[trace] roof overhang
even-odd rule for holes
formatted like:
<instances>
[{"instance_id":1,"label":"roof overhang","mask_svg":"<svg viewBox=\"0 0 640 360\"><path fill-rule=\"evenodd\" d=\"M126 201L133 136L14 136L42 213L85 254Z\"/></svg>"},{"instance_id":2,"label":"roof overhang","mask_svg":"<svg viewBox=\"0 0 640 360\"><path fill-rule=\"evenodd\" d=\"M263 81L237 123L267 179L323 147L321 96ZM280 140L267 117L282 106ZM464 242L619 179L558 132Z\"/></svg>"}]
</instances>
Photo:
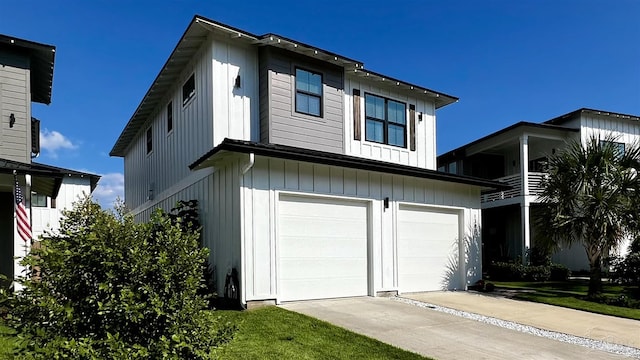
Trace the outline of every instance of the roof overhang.
<instances>
[{"instance_id":1,"label":"roof overhang","mask_svg":"<svg viewBox=\"0 0 640 360\"><path fill-rule=\"evenodd\" d=\"M266 144L225 138L222 143L205 154L189 166L190 170L198 170L216 165L222 158L233 156L233 153L253 154L257 156L261 156L335 166L398 175L476 186L480 187L482 191L491 189L504 190L512 188L504 183L472 177L457 175L409 166L339 154L274 144Z\"/></svg>"},{"instance_id":2,"label":"roof overhang","mask_svg":"<svg viewBox=\"0 0 640 360\"><path fill-rule=\"evenodd\" d=\"M56 198L65 176L88 177L90 182L92 192L95 188L101 176L42 164L34 163L29 164L5 159L0 159L0 174L10 174L31 175L32 179L31 186L32 191L48 196L52 198Z\"/></svg>"},{"instance_id":3,"label":"roof overhang","mask_svg":"<svg viewBox=\"0 0 640 360\"><path fill-rule=\"evenodd\" d=\"M434 100L436 109L458 101L458 98L413 84L402 81L368 70L364 70L364 63L350 58L272 33L257 35L196 15L194 17L140 103L118 138L110 152L110 156L124 157L128 147L170 88L177 80L184 68L209 37L217 35L236 41L240 41L253 46L271 46L283 49L331 63L343 67L345 72L368 78L380 82L385 82L400 89L413 92L417 96L426 96Z\"/></svg>"},{"instance_id":4,"label":"roof overhang","mask_svg":"<svg viewBox=\"0 0 640 360\"><path fill-rule=\"evenodd\" d=\"M0 51L6 51L21 54L30 58L30 74L31 100L35 102L42 103L47 105L51 103L51 99L55 53L55 46L43 44L31 41L8 36L6 35L0 35Z\"/></svg>"},{"instance_id":5,"label":"roof overhang","mask_svg":"<svg viewBox=\"0 0 640 360\"><path fill-rule=\"evenodd\" d=\"M579 129L560 126L556 125L525 122L519 122L502 129L455 149L438 156L438 160L445 159L455 159L468 156L485 151L492 148L514 139L518 139L520 135L525 134L555 139L565 139L567 133L575 133L580 131Z\"/></svg>"},{"instance_id":6,"label":"roof overhang","mask_svg":"<svg viewBox=\"0 0 640 360\"><path fill-rule=\"evenodd\" d=\"M544 122L546 124L556 124L554 125L562 124L575 118L580 116L582 113L601 116L617 119L629 120L636 121L640 121L640 116L627 114L618 113L600 110L591 109L587 108L582 108L577 110L551 119Z\"/></svg>"}]
</instances>

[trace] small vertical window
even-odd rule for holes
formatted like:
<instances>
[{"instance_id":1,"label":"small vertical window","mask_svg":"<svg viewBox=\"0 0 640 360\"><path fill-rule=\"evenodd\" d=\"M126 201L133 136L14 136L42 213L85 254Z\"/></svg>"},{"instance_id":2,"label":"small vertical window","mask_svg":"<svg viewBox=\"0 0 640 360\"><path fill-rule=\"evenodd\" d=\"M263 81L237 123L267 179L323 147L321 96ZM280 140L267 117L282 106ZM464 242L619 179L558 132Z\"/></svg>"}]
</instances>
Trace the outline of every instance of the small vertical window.
<instances>
[{"instance_id":1,"label":"small vertical window","mask_svg":"<svg viewBox=\"0 0 640 360\"><path fill-rule=\"evenodd\" d=\"M146 132L146 146L147 154L151 153L152 149L153 151L152 132L152 127L149 127Z\"/></svg>"},{"instance_id":2,"label":"small vertical window","mask_svg":"<svg viewBox=\"0 0 640 360\"><path fill-rule=\"evenodd\" d=\"M171 132L173 128L173 111L172 102L169 102L167 106L167 112L166 117L167 115L167 132Z\"/></svg>"},{"instance_id":3,"label":"small vertical window","mask_svg":"<svg viewBox=\"0 0 640 360\"><path fill-rule=\"evenodd\" d=\"M31 203L33 207L47 207L47 196L32 192L31 195Z\"/></svg>"},{"instance_id":4,"label":"small vertical window","mask_svg":"<svg viewBox=\"0 0 640 360\"><path fill-rule=\"evenodd\" d=\"M187 104L195 95L195 74L192 74L188 79L183 86L182 90L183 100L183 106Z\"/></svg>"},{"instance_id":5,"label":"small vertical window","mask_svg":"<svg viewBox=\"0 0 640 360\"><path fill-rule=\"evenodd\" d=\"M321 74L315 73L301 69L296 69L296 97L295 104L296 112L320 117L322 113L322 78Z\"/></svg>"}]
</instances>

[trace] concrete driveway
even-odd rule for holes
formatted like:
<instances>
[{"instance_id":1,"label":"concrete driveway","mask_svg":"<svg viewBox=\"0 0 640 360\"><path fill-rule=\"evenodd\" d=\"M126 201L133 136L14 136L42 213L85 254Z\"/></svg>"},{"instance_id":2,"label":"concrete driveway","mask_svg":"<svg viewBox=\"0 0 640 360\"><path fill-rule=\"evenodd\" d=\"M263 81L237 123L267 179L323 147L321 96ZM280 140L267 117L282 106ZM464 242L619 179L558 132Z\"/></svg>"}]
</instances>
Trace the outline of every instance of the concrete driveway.
<instances>
[{"instance_id":1,"label":"concrete driveway","mask_svg":"<svg viewBox=\"0 0 640 360\"><path fill-rule=\"evenodd\" d=\"M515 331L409 304L387 298L360 297L354 298L319 300L287 303L280 306L286 309L314 317L410 351L440 360L453 359L573 359L579 360L590 359L622 359L626 357Z\"/></svg>"}]
</instances>

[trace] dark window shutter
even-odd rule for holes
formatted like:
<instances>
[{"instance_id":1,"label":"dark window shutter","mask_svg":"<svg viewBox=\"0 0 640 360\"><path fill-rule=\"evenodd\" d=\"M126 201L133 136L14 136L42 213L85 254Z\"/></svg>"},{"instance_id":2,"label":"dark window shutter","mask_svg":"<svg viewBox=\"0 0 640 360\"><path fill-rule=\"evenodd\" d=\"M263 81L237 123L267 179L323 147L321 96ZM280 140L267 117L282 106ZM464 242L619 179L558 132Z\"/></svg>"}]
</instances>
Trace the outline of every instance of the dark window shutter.
<instances>
[{"instance_id":1,"label":"dark window shutter","mask_svg":"<svg viewBox=\"0 0 640 360\"><path fill-rule=\"evenodd\" d=\"M36 154L40 153L40 139L39 135L40 131L40 120L33 118L31 120L31 153Z\"/></svg>"},{"instance_id":2,"label":"dark window shutter","mask_svg":"<svg viewBox=\"0 0 640 360\"><path fill-rule=\"evenodd\" d=\"M410 140L410 150L415 152L416 148L416 137L415 133L416 121L416 116L415 105L410 104L409 106L409 110Z\"/></svg>"},{"instance_id":3,"label":"dark window shutter","mask_svg":"<svg viewBox=\"0 0 640 360\"><path fill-rule=\"evenodd\" d=\"M353 89L353 112L354 136L354 140L361 140L361 115L360 106L361 102L360 89Z\"/></svg>"}]
</instances>

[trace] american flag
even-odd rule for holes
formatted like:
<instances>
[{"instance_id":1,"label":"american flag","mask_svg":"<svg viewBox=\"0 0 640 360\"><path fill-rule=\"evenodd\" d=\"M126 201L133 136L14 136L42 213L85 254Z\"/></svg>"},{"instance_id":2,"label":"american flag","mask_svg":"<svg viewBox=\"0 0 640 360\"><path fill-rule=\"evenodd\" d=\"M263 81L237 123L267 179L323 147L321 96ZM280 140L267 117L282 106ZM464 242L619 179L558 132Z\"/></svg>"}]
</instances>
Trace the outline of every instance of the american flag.
<instances>
[{"instance_id":1,"label":"american flag","mask_svg":"<svg viewBox=\"0 0 640 360\"><path fill-rule=\"evenodd\" d=\"M16 202L15 211L16 215L18 232L21 238L26 242L32 239L32 235L30 223L28 215L26 209L24 205L24 199L21 188L18 182L17 178L14 174L15 188L15 204Z\"/></svg>"}]
</instances>

